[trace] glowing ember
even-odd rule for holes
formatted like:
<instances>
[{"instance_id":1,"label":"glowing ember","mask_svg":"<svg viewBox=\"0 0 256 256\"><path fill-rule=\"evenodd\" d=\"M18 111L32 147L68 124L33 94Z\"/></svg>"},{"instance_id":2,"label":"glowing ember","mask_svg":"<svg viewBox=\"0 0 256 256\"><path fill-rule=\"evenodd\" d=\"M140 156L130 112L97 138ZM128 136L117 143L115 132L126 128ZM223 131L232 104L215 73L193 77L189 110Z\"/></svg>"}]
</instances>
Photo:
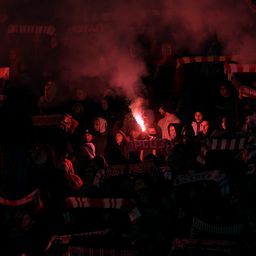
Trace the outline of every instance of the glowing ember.
<instances>
[{"instance_id":1,"label":"glowing ember","mask_svg":"<svg viewBox=\"0 0 256 256\"><path fill-rule=\"evenodd\" d=\"M145 132L146 131L146 127L145 126L144 121L140 113L133 113L133 115L136 121L139 125L141 128L142 132Z\"/></svg>"}]
</instances>

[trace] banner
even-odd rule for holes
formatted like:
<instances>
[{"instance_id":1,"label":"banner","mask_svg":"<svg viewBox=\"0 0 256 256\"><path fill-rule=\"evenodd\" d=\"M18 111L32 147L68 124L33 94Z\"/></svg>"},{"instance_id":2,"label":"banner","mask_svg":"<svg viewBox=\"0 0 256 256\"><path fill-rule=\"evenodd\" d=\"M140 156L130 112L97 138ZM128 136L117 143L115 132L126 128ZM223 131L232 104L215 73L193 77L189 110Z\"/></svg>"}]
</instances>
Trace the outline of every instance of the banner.
<instances>
[{"instance_id":1,"label":"banner","mask_svg":"<svg viewBox=\"0 0 256 256\"><path fill-rule=\"evenodd\" d=\"M106 176L110 177L122 175L128 174L126 175L133 174L140 174L151 173L156 170L156 167L152 161L145 161L145 162L133 164L121 165L111 165L107 171L106 172Z\"/></svg>"},{"instance_id":2,"label":"banner","mask_svg":"<svg viewBox=\"0 0 256 256\"><path fill-rule=\"evenodd\" d=\"M166 140L160 139L156 139L152 140L138 140L130 142L129 143L128 145L129 151L149 150L157 149L158 150L164 150L166 148L165 141Z\"/></svg>"},{"instance_id":3,"label":"banner","mask_svg":"<svg viewBox=\"0 0 256 256\"><path fill-rule=\"evenodd\" d=\"M250 98L255 98L256 100L256 87L255 89L245 86L240 86L239 89L239 98L247 97Z\"/></svg>"},{"instance_id":4,"label":"banner","mask_svg":"<svg viewBox=\"0 0 256 256\"><path fill-rule=\"evenodd\" d=\"M43 34L52 36L56 34L56 29L54 26L50 25L32 25L14 24L9 24L8 26L7 33L10 34Z\"/></svg>"}]
</instances>

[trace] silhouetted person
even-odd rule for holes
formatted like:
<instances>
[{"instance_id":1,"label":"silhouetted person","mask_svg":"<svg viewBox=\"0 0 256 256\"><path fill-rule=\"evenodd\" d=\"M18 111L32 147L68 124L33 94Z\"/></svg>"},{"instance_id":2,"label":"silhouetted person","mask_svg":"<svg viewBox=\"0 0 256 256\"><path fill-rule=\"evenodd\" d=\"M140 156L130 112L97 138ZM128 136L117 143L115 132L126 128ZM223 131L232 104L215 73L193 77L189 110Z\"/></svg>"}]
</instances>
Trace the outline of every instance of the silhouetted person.
<instances>
[{"instance_id":1,"label":"silhouetted person","mask_svg":"<svg viewBox=\"0 0 256 256\"><path fill-rule=\"evenodd\" d=\"M26 176L29 160L29 152L33 138L33 129L32 120L27 110L24 100L21 96L21 93L18 88L9 88L8 95L1 109L0 143L1 143L3 155L3 164L2 183L4 192L7 196L14 197L22 197L26 191Z\"/></svg>"}]
</instances>

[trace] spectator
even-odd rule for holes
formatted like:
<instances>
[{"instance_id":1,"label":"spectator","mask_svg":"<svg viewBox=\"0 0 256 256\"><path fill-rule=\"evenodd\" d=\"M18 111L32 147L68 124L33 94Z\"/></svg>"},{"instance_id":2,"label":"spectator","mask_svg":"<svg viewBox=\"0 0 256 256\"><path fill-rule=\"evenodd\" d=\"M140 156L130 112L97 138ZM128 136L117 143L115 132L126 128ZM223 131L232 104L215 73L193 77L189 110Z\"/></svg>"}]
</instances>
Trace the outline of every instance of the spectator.
<instances>
[{"instance_id":1,"label":"spectator","mask_svg":"<svg viewBox=\"0 0 256 256\"><path fill-rule=\"evenodd\" d=\"M201 124L201 130L198 134L197 136L198 136L200 140L205 139L212 137L213 129L211 122L208 120L203 120Z\"/></svg>"},{"instance_id":2,"label":"spectator","mask_svg":"<svg viewBox=\"0 0 256 256\"><path fill-rule=\"evenodd\" d=\"M81 87L77 86L74 90L72 99L69 104L70 105L69 109L76 120L80 122L81 120L82 127L80 128L84 129L86 127L92 122L96 112L96 108L95 103L91 98L89 98L87 91L80 86Z\"/></svg>"},{"instance_id":3,"label":"spectator","mask_svg":"<svg viewBox=\"0 0 256 256\"><path fill-rule=\"evenodd\" d=\"M94 137L92 132L90 129L86 129L83 135L83 137L82 141L83 141L79 147L79 149L77 153L78 157L78 167L79 171L83 172L84 169L90 164L92 159L96 156L96 151L95 147L93 143L93 139Z\"/></svg>"},{"instance_id":4,"label":"spectator","mask_svg":"<svg viewBox=\"0 0 256 256\"><path fill-rule=\"evenodd\" d=\"M169 124L172 123L181 123L181 121L177 116L172 113L168 112L169 106L165 104L161 104L159 108L159 112L163 117L157 123L161 130L161 137L164 139L168 139L169 135L168 133L168 129L167 129Z\"/></svg>"},{"instance_id":5,"label":"spectator","mask_svg":"<svg viewBox=\"0 0 256 256\"><path fill-rule=\"evenodd\" d=\"M115 103L115 100L110 96L105 96L101 99L100 104L100 108L98 116L100 116L106 120L110 129L112 129L114 125L118 120L120 117L118 114L118 108Z\"/></svg>"},{"instance_id":6,"label":"spectator","mask_svg":"<svg viewBox=\"0 0 256 256\"><path fill-rule=\"evenodd\" d=\"M212 136L215 137L230 137L235 136L235 132L237 131L235 121L233 120L231 120L227 117L223 116L222 118L221 116L218 126L218 128L214 130Z\"/></svg>"},{"instance_id":7,"label":"spectator","mask_svg":"<svg viewBox=\"0 0 256 256\"><path fill-rule=\"evenodd\" d=\"M126 138L126 136L124 132L120 130L117 130L114 135L114 141L108 143L105 153L107 163L112 164L123 164L127 163L129 155L128 148L128 144Z\"/></svg>"},{"instance_id":8,"label":"spectator","mask_svg":"<svg viewBox=\"0 0 256 256\"><path fill-rule=\"evenodd\" d=\"M181 132L182 126L181 124L170 123L168 126L168 133L169 137L165 140L167 140L167 154L170 154L175 146L176 145L180 143L181 136Z\"/></svg>"},{"instance_id":9,"label":"spectator","mask_svg":"<svg viewBox=\"0 0 256 256\"><path fill-rule=\"evenodd\" d=\"M38 101L38 105L39 113L42 114L59 114L63 112L63 108L62 110L61 108L63 101L59 95L58 89L56 84L55 81L51 80L48 80L46 84L44 86L44 94L40 97Z\"/></svg>"},{"instance_id":10,"label":"spectator","mask_svg":"<svg viewBox=\"0 0 256 256\"><path fill-rule=\"evenodd\" d=\"M106 147L109 139L109 133L107 121L103 118L99 117L96 117L94 120L93 124L94 132L94 137L92 141L95 146L96 154L96 155L100 155L104 156Z\"/></svg>"},{"instance_id":11,"label":"spectator","mask_svg":"<svg viewBox=\"0 0 256 256\"><path fill-rule=\"evenodd\" d=\"M217 115L217 119L221 116L225 116L230 119L237 120L238 110L237 108L238 104L238 95L237 93L230 83L226 82L222 82L219 88L219 94L216 100L215 105L215 110L214 110Z\"/></svg>"},{"instance_id":12,"label":"spectator","mask_svg":"<svg viewBox=\"0 0 256 256\"><path fill-rule=\"evenodd\" d=\"M203 120L203 115L202 111L199 110L195 112L194 117L194 122L193 120L191 124L194 131L195 136L197 136L200 131L201 127L201 124Z\"/></svg>"},{"instance_id":13,"label":"spectator","mask_svg":"<svg viewBox=\"0 0 256 256\"><path fill-rule=\"evenodd\" d=\"M65 148L56 148L56 170L58 175L58 179L56 181L56 190L56 195L64 198L68 196L71 196L80 195L83 185L84 181L76 174L72 163L67 157L67 152Z\"/></svg>"}]
</instances>

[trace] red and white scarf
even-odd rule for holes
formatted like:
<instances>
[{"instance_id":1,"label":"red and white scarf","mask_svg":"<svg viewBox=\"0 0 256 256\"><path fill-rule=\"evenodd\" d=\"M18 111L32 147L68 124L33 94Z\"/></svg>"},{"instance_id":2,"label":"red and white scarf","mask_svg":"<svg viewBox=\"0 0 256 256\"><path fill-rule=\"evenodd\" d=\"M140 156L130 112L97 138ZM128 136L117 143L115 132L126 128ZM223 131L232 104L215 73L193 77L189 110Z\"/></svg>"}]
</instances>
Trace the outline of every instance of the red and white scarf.
<instances>
[{"instance_id":1,"label":"red and white scarf","mask_svg":"<svg viewBox=\"0 0 256 256\"><path fill-rule=\"evenodd\" d=\"M234 59L234 57L232 56L190 56L188 57L182 57L177 59L176 69L180 68L181 67L185 64L195 63L208 62L228 62Z\"/></svg>"},{"instance_id":2,"label":"red and white scarf","mask_svg":"<svg viewBox=\"0 0 256 256\"><path fill-rule=\"evenodd\" d=\"M224 72L227 76L229 80L231 80L233 73L252 73L256 72L256 64L233 64L225 63L224 68Z\"/></svg>"},{"instance_id":3,"label":"red and white scarf","mask_svg":"<svg viewBox=\"0 0 256 256\"><path fill-rule=\"evenodd\" d=\"M77 197L68 197L66 200L66 209L79 208L93 208L114 209L118 209L122 210L127 213L129 217L131 222L134 223L139 219L141 215L138 209L139 208L134 207L133 203L130 200L122 198L97 198Z\"/></svg>"}]
</instances>

